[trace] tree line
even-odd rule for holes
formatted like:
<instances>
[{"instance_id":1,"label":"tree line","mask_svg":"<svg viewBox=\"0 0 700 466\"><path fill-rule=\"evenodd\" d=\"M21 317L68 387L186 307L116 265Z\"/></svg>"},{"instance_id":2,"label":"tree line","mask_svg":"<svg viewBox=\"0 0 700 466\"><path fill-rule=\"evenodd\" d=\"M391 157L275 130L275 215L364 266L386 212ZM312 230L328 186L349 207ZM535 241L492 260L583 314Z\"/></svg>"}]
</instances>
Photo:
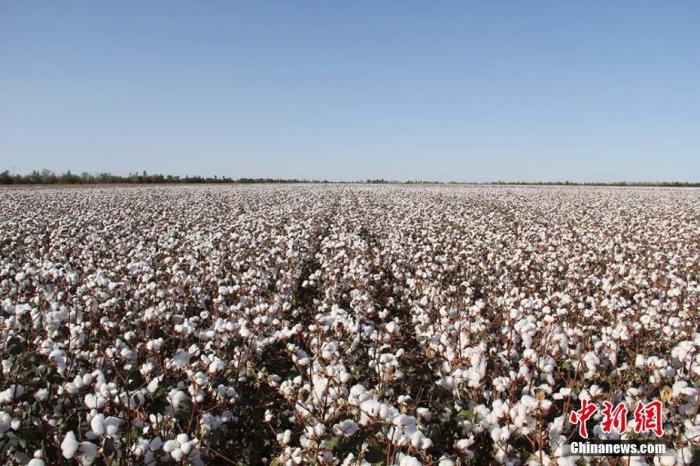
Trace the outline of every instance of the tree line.
<instances>
[{"instance_id":1,"label":"tree line","mask_svg":"<svg viewBox=\"0 0 700 466\"><path fill-rule=\"evenodd\" d=\"M114 184L182 184L219 183L223 184L242 183L325 183L329 181L323 180L293 179L263 178L235 178L224 176L203 176L150 174L145 171L138 173L131 173L127 176L115 175L109 172L95 173L84 172L80 174L73 173L69 170L63 173L56 173L50 170L35 170L27 174L12 174L7 170L0 172L0 184Z\"/></svg>"},{"instance_id":2,"label":"tree line","mask_svg":"<svg viewBox=\"0 0 700 466\"><path fill-rule=\"evenodd\" d=\"M241 184L264 183L333 183L326 180L310 179L252 178L234 178L226 176L203 176L150 174L145 171L138 173L131 173L126 176L116 175L106 172L96 174L85 172L79 174L73 173L69 170L63 173L57 173L47 169L35 170L27 174L18 174L10 173L8 169L0 172L0 185L18 185L37 184L41 185L58 184L204 184ZM700 182L676 182L672 181L652 182L573 182L569 181L557 182L514 182L500 181L484 183L474 183L427 181L418 180L398 181L382 179L369 179L356 181L334 182L335 183L403 184L474 184L556 186L648 186L671 187L700 187Z\"/></svg>"}]
</instances>

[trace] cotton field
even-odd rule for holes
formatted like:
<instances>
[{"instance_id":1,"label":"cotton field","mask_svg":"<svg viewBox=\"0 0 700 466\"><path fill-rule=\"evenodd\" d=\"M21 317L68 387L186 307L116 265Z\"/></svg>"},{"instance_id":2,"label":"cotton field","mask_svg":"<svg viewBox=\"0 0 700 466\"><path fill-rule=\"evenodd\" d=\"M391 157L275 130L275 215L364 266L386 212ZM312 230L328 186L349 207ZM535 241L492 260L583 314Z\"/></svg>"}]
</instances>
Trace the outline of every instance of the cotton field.
<instances>
[{"instance_id":1,"label":"cotton field","mask_svg":"<svg viewBox=\"0 0 700 466\"><path fill-rule=\"evenodd\" d=\"M247 186L111 187L0 189L0 464L137 464L346 465L575 464L580 458L566 455L564 446L581 435L568 416L585 399L597 404L624 402L631 412L638 401L663 401L663 441L673 451L666 456L611 459L621 464L687 464L700 444L700 191L695 189L472 186L254 185ZM601 429L602 408L587 423L592 438L617 438Z\"/></svg>"}]
</instances>

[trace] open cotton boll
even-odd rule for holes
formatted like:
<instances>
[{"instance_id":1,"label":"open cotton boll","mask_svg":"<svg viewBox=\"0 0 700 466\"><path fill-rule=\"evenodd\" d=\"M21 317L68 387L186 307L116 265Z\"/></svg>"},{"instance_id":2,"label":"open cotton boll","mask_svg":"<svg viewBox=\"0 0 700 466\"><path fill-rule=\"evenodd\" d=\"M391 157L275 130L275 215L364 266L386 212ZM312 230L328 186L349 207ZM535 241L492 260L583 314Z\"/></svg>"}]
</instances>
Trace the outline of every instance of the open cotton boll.
<instances>
[{"instance_id":1,"label":"open cotton boll","mask_svg":"<svg viewBox=\"0 0 700 466\"><path fill-rule=\"evenodd\" d=\"M191 355L188 351L180 351L168 362L167 367L171 369L184 369L189 363Z\"/></svg>"},{"instance_id":2,"label":"open cotton boll","mask_svg":"<svg viewBox=\"0 0 700 466\"><path fill-rule=\"evenodd\" d=\"M418 407L417 409L416 407L416 412L420 418L426 421L426 422L430 422L432 418L432 414L430 410L428 408L424 407Z\"/></svg>"},{"instance_id":3,"label":"open cotton boll","mask_svg":"<svg viewBox=\"0 0 700 466\"><path fill-rule=\"evenodd\" d=\"M399 453L398 456L398 466L422 466L423 464L422 462L415 457L401 453Z\"/></svg>"},{"instance_id":4,"label":"open cotton boll","mask_svg":"<svg viewBox=\"0 0 700 466\"><path fill-rule=\"evenodd\" d=\"M115 417L111 416L106 417L102 414L97 414L91 419L90 423L93 433L98 436L113 436L116 434L121 423L121 420Z\"/></svg>"},{"instance_id":5,"label":"open cotton boll","mask_svg":"<svg viewBox=\"0 0 700 466\"><path fill-rule=\"evenodd\" d=\"M77 451L79 447L79 443L78 443L73 431L69 431L65 436L61 444L61 448L62 454L65 459L71 459Z\"/></svg>"},{"instance_id":6,"label":"open cotton boll","mask_svg":"<svg viewBox=\"0 0 700 466\"><path fill-rule=\"evenodd\" d=\"M169 453L176 449L177 448L179 448L179 443L175 440L170 440L166 441L162 446L162 448L165 452Z\"/></svg>"},{"instance_id":7,"label":"open cotton boll","mask_svg":"<svg viewBox=\"0 0 700 466\"><path fill-rule=\"evenodd\" d=\"M198 455L199 453L192 448L199 442L195 439L189 439L188 434L182 433L177 435L176 439L172 439L165 442L162 446L163 451L170 454L171 457L176 461L180 461L185 457L192 452Z\"/></svg>"},{"instance_id":8,"label":"open cotton boll","mask_svg":"<svg viewBox=\"0 0 700 466\"><path fill-rule=\"evenodd\" d=\"M34 396L37 401L44 401L48 398L49 392L48 390L44 388L45 389L40 389L35 392Z\"/></svg>"},{"instance_id":9,"label":"open cotton boll","mask_svg":"<svg viewBox=\"0 0 700 466\"><path fill-rule=\"evenodd\" d=\"M147 391L152 394L156 392L158 388L160 381L160 377L156 377L152 380L151 380L147 386Z\"/></svg>"},{"instance_id":10,"label":"open cotton boll","mask_svg":"<svg viewBox=\"0 0 700 466\"><path fill-rule=\"evenodd\" d=\"M80 442L79 449L81 453L79 459L80 463L85 466L91 465L95 461L97 454L98 446L90 442L84 441Z\"/></svg>"},{"instance_id":11,"label":"open cotton boll","mask_svg":"<svg viewBox=\"0 0 700 466\"><path fill-rule=\"evenodd\" d=\"M0 433L4 433L8 431L11 427L13 422L12 416L4 411L0 411Z\"/></svg>"},{"instance_id":12,"label":"open cotton boll","mask_svg":"<svg viewBox=\"0 0 700 466\"><path fill-rule=\"evenodd\" d=\"M189 396L181 390L174 389L169 392L168 399L171 405L174 409L178 409L183 403L189 401Z\"/></svg>"},{"instance_id":13,"label":"open cotton boll","mask_svg":"<svg viewBox=\"0 0 700 466\"><path fill-rule=\"evenodd\" d=\"M106 405L107 399L101 394L97 394L87 393L84 398L84 402L87 407L91 409L102 409Z\"/></svg>"},{"instance_id":14,"label":"open cotton boll","mask_svg":"<svg viewBox=\"0 0 700 466\"><path fill-rule=\"evenodd\" d=\"M291 430L287 429L282 433L278 433L276 437L278 442L284 445L286 445L290 443L291 439L291 434L292 434Z\"/></svg>"},{"instance_id":15,"label":"open cotton boll","mask_svg":"<svg viewBox=\"0 0 700 466\"><path fill-rule=\"evenodd\" d=\"M49 355L49 359L55 364L57 368L57 372L61 375L65 372L66 366L66 360L65 353L62 351L57 349L52 351Z\"/></svg>"},{"instance_id":16,"label":"open cotton boll","mask_svg":"<svg viewBox=\"0 0 700 466\"><path fill-rule=\"evenodd\" d=\"M176 461L180 462L185 455L183 451L178 447L179 448L176 448L170 452L171 457Z\"/></svg>"},{"instance_id":17,"label":"open cotton boll","mask_svg":"<svg viewBox=\"0 0 700 466\"><path fill-rule=\"evenodd\" d=\"M96 414L90 422L91 428L93 433L98 436L103 436L106 432L104 422L105 418L103 414Z\"/></svg>"},{"instance_id":18,"label":"open cotton boll","mask_svg":"<svg viewBox=\"0 0 700 466\"><path fill-rule=\"evenodd\" d=\"M527 460L526 465L531 466L549 466L552 462L548 454L543 451L539 450L532 453Z\"/></svg>"},{"instance_id":19,"label":"open cotton boll","mask_svg":"<svg viewBox=\"0 0 700 466\"><path fill-rule=\"evenodd\" d=\"M0 404L10 402L23 395L24 391L24 387L19 384L13 384L8 388L0 393Z\"/></svg>"}]
</instances>

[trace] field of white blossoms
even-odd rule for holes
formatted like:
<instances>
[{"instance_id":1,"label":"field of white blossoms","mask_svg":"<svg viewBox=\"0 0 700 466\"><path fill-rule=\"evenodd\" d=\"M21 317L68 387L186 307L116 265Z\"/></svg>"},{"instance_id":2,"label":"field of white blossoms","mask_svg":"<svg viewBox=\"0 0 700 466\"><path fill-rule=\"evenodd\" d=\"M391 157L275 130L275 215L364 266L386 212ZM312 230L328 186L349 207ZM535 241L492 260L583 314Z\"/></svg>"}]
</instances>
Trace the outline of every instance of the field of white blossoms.
<instances>
[{"instance_id":1,"label":"field of white blossoms","mask_svg":"<svg viewBox=\"0 0 700 466\"><path fill-rule=\"evenodd\" d=\"M663 441L674 450L671 456L632 459L632 464L686 464L700 443L700 276L700 190L690 189L631 188L309 185L253 186L100 187L0 189L0 464L138 464L345 465L574 464L578 458L563 455L563 445L580 437L568 414L585 398L596 404L625 402L631 412L638 401L663 400ZM602 431L600 410L587 422L591 438L616 438Z\"/></svg>"}]
</instances>

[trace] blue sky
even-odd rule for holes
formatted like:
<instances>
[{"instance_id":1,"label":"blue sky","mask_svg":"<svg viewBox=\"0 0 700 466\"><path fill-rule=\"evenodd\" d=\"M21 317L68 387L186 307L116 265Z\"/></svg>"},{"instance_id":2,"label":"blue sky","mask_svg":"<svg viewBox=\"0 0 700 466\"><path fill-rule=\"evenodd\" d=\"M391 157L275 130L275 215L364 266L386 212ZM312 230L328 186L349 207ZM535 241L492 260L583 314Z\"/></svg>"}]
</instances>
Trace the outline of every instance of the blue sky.
<instances>
[{"instance_id":1,"label":"blue sky","mask_svg":"<svg viewBox=\"0 0 700 466\"><path fill-rule=\"evenodd\" d=\"M132 171L184 174L352 179L376 178L475 181L505 180L642 181L665 180L700 181L700 1L506 1L460 2L394 1L313 2L121 1L116 2L0 0L0 167L22 172L37 168L125 174Z\"/></svg>"}]
</instances>

